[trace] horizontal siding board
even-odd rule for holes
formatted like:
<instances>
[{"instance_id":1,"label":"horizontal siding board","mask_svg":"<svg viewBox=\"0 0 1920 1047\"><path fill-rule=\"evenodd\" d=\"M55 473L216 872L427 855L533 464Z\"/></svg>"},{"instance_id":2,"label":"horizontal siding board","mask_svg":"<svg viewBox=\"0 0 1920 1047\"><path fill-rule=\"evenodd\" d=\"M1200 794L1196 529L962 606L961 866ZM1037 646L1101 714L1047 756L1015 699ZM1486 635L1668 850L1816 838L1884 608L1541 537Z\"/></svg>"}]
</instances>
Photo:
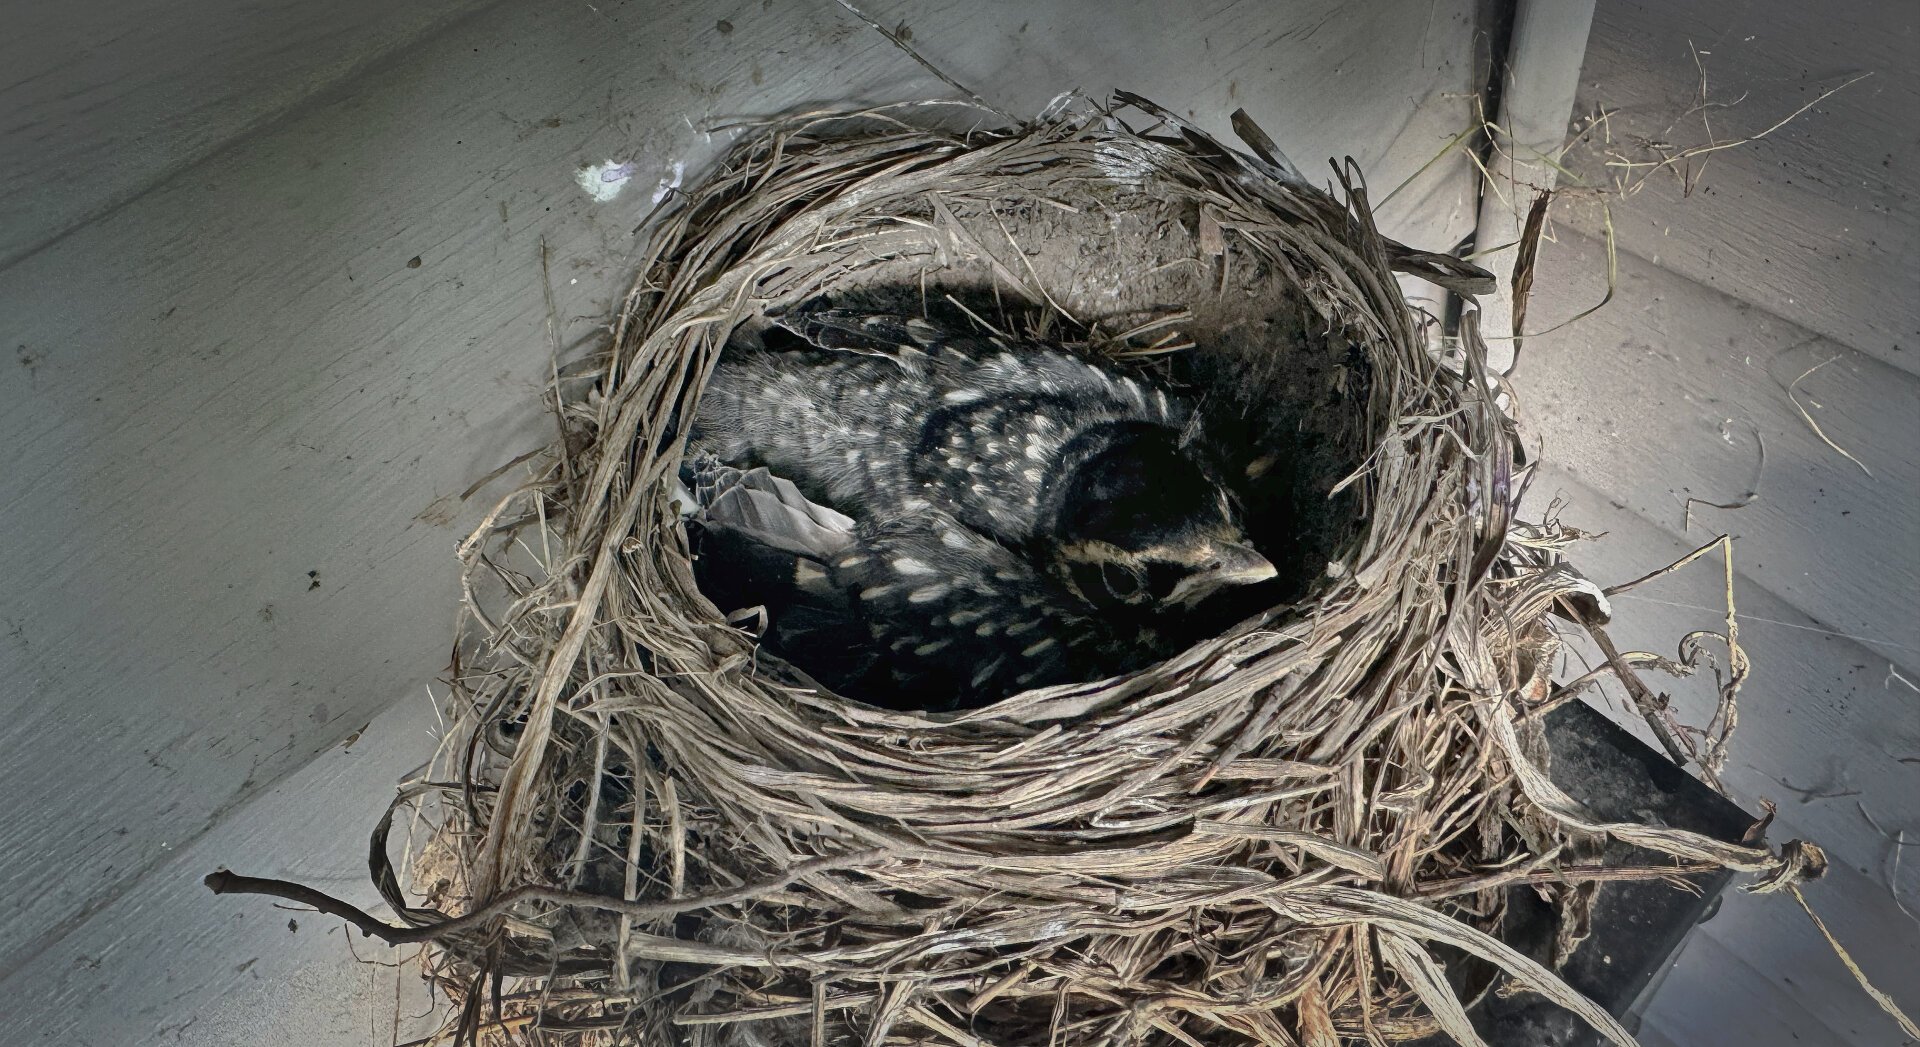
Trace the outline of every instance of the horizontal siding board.
<instances>
[{"instance_id":1,"label":"horizontal siding board","mask_svg":"<svg viewBox=\"0 0 1920 1047\"><path fill-rule=\"evenodd\" d=\"M1821 5L1785 0L1750 0L1740 3L1603 0L1597 6L1581 83L1580 112L1613 114L1566 157L1569 167L1592 184L1611 184L1621 169L1604 166L1614 157L1642 160L1657 154L1643 143L1664 142L1671 152L1710 141L1694 106L1703 67L1708 81L1714 142L1757 134L1850 78L1870 74L1756 143L1717 152L1691 172L1696 176L1690 195L1671 171L1646 180L1644 190L1614 208L1621 249L1768 311L1911 374L1920 372L1920 137L1913 133L1913 114L1920 109L1920 8L1897 0ZM1570 208L1563 214L1592 235L1600 229L1597 209Z\"/></svg>"},{"instance_id":2,"label":"horizontal siding board","mask_svg":"<svg viewBox=\"0 0 1920 1047\"><path fill-rule=\"evenodd\" d=\"M1857 636L1885 660L1920 662L1920 620L1911 599L1920 582L1920 378L1711 288L1630 257L1621 258L1615 301L1568 327L1527 341L1516 374L1526 429L1548 459L1672 534L1703 541L1724 530L1739 536L1743 571L1829 629ZM1599 242L1564 230L1557 243L1542 246L1532 315L1542 327L1575 315L1605 295L1607 266ZM1787 396L1802 372L1825 363L1793 391L1827 436L1865 464L1870 474L1824 443ZM1736 511L1695 504L1688 532L1686 499L1736 504L1757 487L1757 497Z\"/></svg>"}]
</instances>

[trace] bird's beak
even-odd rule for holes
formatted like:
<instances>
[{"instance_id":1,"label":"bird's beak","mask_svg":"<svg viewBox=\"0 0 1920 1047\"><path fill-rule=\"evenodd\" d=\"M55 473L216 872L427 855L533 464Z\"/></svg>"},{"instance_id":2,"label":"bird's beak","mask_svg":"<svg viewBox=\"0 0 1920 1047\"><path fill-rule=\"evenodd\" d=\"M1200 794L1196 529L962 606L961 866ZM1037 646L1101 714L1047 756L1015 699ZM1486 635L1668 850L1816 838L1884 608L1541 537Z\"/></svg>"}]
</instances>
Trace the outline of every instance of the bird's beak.
<instances>
[{"instance_id":1,"label":"bird's beak","mask_svg":"<svg viewBox=\"0 0 1920 1047\"><path fill-rule=\"evenodd\" d=\"M1170 603L1191 605L1225 588L1267 581L1277 576L1277 567L1251 547L1222 542L1213 547L1213 555L1206 566L1178 582L1168 597Z\"/></svg>"}]
</instances>

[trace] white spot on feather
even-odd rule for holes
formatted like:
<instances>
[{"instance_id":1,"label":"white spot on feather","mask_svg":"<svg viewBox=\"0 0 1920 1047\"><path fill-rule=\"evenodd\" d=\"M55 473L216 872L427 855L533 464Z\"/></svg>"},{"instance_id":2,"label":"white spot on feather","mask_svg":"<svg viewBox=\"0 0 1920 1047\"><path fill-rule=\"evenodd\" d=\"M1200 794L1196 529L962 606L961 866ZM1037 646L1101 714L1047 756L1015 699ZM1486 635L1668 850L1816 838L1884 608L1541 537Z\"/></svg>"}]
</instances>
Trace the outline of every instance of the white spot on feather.
<instances>
[{"instance_id":1,"label":"white spot on feather","mask_svg":"<svg viewBox=\"0 0 1920 1047\"><path fill-rule=\"evenodd\" d=\"M933 574L934 568L923 561L909 557L902 557L894 560L891 565L898 573L908 575Z\"/></svg>"},{"instance_id":2,"label":"white spot on feather","mask_svg":"<svg viewBox=\"0 0 1920 1047\"><path fill-rule=\"evenodd\" d=\"M979 687L998 670L1004 659L997 659L981 667L972 678L972 686Z\"/></svg>"}]
</instances>

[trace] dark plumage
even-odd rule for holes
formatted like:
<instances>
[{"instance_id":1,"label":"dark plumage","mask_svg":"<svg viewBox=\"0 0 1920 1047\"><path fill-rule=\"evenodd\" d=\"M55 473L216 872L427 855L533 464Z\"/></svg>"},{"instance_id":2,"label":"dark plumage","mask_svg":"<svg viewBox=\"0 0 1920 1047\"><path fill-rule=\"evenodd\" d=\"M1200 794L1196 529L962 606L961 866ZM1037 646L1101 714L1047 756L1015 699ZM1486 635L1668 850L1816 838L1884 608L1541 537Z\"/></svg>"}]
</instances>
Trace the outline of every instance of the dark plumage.
<instances>
[{"instance_id":1,"label":"dark plumage","mask_svg":"<svg viewBox=\"0 0 1920 1047\"><path fill-rule=\"evenodd\" d=\"M1184 612L1219 590L1271 578L1275 568L1245 543L1226 490L1180 440L1188 409L1162 391L1052 347L953 333L916 319L819 310L782 321L805 345L786 349L729 348L714 373L695 422L695 496L704 511L703 585L769 608L774 641L835 689L882 691L923 707L975 703L1019 689L1127 671L1161 655L1184 633Z\"/></svg>"}]
</instances>

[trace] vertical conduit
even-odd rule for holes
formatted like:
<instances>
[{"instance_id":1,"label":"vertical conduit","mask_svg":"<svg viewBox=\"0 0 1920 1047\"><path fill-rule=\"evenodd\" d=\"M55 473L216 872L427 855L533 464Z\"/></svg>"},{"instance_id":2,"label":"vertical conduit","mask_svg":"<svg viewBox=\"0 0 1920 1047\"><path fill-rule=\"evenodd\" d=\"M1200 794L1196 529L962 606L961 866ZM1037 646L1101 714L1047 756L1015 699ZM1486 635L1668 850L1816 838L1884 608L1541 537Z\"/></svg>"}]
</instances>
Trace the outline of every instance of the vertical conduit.
<instances>
[{"instance_id":1,"label":"vertical conduit","mask_svg":"<svg viewBox=\"0 0 1920 1047\"><path fill-rule=\"evenodd\" d=\"M1473 249L1488 253L1475 260L1495 274L1499 290L1480 299L1481 329L1488 337L1488 365L1503 373L1512 366L1510 279L1522 223L1535 192L1555 186L1555 168L1542 159L1556 160L1567 134L1595 7L1595 0L1517 0L1497 99L1498 111L1491 121L1502 130L1494 133L1487 164L1492 181L1482 186Z\"/></svg>"}]
</instances>

